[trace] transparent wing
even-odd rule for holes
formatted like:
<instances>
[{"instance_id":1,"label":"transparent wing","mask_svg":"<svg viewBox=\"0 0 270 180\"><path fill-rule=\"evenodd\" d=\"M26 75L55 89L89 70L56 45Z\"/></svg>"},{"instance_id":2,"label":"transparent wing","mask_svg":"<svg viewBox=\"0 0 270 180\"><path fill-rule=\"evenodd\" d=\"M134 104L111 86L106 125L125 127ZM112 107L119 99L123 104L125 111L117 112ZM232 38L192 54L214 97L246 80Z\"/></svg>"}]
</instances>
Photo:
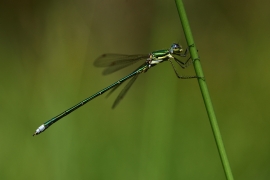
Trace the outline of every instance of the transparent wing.
<instances>
[{"instance_id":1,"label":"transparent wing","mask_svg":"<svg viewBox=\"0 0 270 180\"><path fill-rule=\"evenodd\" d=\"M95 60L94 65L97 67L107 67L103 72L104 75L106 75L114 72L126 67L135 63L141 60L145 60L150 56L147 54L132 55L116 54L103 54Z\"/></svg>"},{"instance_id":2,"label":"transparent wing","mask_svg":"<svg viewBox=\"0 0 270 180\"><path fill-rule=\"evenodd\" d=\"M116 100L115 100L113 105L112 108L113 109L116 107L126 94L137 78L139 74L138 74L134 76L128 83L120 93L117 97Z\"/></svg>"},{"instance_id":3,"label":"transparent wing","mask_svg":"<svg viewBox=\"0 0 270 180\"><path fill-rule=\"evenodd\" d=\"M139 71L128 83L122 90L118 96L117 97L113 104L112 109L115 108L124 97L137 78L140 74ZM142 68L146 67L149 65L146 63L144 63L140 66L134 71L133 72L137 71ZM119 85L115 87L111 90L107 96L107 97L115 91L121 84L119 84Z\"/></svg>"},{"instance_id":4,"label":"transparent wing","mask_svg":"<svg viewBox=\"0 0 270 180\"><path fill-rule=\"evenodd\" d=\"M118 85L114 87L114 88L110 90L108 94L107 93L106 98L110 96L121 84Z\"/></svg>"}]
</instances>

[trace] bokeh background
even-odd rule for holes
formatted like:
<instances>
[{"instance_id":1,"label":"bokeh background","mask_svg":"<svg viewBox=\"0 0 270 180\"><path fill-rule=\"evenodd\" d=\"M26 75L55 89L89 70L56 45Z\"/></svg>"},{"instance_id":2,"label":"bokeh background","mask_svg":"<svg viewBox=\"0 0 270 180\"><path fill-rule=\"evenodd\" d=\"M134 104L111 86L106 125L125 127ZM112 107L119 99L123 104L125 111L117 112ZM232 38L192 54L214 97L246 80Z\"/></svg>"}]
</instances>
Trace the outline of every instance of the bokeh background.
<instances>
[{"instance_id":1,"label":"bokeh background","mask_svg":"<svg viewBox=\"0 0 270 180\"><path fill-rule=\"evenodd\" d=\"M104 94L63 119L38 136L32 137L33 132L44 122L131 72L137 65L107 76L102 76L102 69L93 67L93 62L101 53L121 53L125 54L148 53L154 50L169 48L172 42L179 42L186 48L186 43L174 1L152 0L116 0L112 1L84 0L51 0L45 1L23 0L1 0L0 9L0 179L30 179L49 180L58 179L133 180L205 179L222 180L226 179L222 167L198 85L197 80L181 80L177 79L169 63L163 63L141 75L123 100L114 111L111 107L119 91L106 98ZM213 0L199 1L188 0L184 2L207 82L230 163L235 179L253 180L258 179L270 179L270 132L269 97L270 87L270 59L269 44L270 20L269 1L243 1ZM191 66L188 70L178 69L182 75L195 75Z\"/></svg>"}]
</instances>

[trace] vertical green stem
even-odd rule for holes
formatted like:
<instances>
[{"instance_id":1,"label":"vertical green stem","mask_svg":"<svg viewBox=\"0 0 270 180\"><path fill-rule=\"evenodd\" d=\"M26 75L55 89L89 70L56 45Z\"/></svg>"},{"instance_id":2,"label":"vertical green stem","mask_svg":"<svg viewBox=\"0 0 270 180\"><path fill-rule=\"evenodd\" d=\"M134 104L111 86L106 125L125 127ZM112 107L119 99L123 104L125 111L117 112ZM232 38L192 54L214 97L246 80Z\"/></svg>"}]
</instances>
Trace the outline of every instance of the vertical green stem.
<instances>
[{"instance_id":1,"label":"vertical green stem","mask_svg":"<svg viewBox=\"0 0 270 180\"><path fill-rule=\"evenodd\" d=\"M182 0L175 0L179 15L185 35L188 44L190 48L190 53L192 58L194 62L194 68L197 76L200 77L204 77L202 78L198 78L199 85L202 93L202 95L205 105L210 122L213 133L217 146L221 160L225 174L227 178L227 180L233 180L233 177L229 163L223 143L222 138L220 132L215 114L210 97L205 79L197 51L197 49L194 42L191 31L186 14Z\"/></svg>"}]
</instances>

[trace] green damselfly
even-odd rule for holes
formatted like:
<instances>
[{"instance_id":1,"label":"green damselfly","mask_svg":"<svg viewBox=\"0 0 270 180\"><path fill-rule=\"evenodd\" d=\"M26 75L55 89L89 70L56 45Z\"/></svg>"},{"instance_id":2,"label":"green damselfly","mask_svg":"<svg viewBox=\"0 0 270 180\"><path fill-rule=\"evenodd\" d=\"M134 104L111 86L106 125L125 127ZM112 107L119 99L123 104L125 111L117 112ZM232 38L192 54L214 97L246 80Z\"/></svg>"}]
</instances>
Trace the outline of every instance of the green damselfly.
<instances>
[{"instance_id":1,"label":"green damselfly","mask_svg":"<svg viewBox=\"0 0 270 180\"><path fill-rule=\"evenodd\" d=\"M129 79L132 78L128 84L124 88L120 93L116 99L112 107L114 108L120 101L125 95L137 78L139 74L145 72L152 67L156 65L165 61L169 61L172 66L175 73L178 78L183 79L197 78L197 76L180 76L177 72L172 61L173 59L180 67L185 68L191 64L190 57L184 62L180 60L179 61L180 57L186 57L187 51L183 52L183 48L177 43L173 43L169 49L155 51L149 54L134 55L112 54L104 54L97 58L94 64L97 67L107 67L103 72L103 74L109 74L116 71L135 63L141 60L144 60L144 63L131 73L107 87L101 90L70 108L46 122L39 127L32 136L37 135L44 131L53 124L62 118L74 111L88 102L101 95L109 90L113 91L117 88L124 82Z\"/></svg>"}]
</instances>

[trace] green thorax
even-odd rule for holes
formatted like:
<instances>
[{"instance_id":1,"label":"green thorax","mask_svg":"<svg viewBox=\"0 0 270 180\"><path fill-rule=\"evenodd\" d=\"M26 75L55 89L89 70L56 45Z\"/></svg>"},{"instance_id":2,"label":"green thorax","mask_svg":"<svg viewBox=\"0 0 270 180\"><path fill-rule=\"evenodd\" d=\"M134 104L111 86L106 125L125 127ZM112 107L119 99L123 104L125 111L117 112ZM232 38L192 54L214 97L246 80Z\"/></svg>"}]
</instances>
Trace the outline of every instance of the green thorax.
<instances>
[{"instance_id":1,"label":"green thorax","mask_svg":"<svg viewBox=\"0 0 270 180\"><path fill-rule=\"evenodd\" d=\"M151 55L154 57L152 58L162 59L166 58L166 56L167 58L170 53L169 50L159 50L157 51L153 51Z\"/></svg>"}]
</instances>

